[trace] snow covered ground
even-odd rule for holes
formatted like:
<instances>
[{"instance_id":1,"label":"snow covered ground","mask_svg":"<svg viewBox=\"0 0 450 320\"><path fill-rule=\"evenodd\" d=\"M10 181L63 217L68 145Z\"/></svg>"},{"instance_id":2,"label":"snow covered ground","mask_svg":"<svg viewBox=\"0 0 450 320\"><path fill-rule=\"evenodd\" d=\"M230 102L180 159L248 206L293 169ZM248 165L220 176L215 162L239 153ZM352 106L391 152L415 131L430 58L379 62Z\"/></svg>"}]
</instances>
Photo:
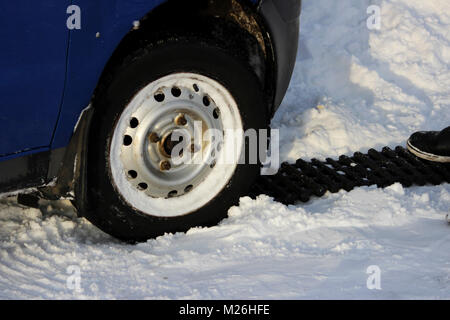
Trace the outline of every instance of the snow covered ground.
<instances>
[{"instance_id":1,"label":"snow covered ground","mask_svg":"<svg viewBox=\"0 0 450 320\"><path fill-rule=\"evenodd\" d=\"M77 218L72 208L65 202L49 203L42 211L21 207L11 199L0 201L0 298L38 298L61 299L94 298L246 299L251 298L274 299L388 299L433 298L450 299L450 227L443 219L450 209L450 186L403 188L397 184L385 189L369 187L328 195L305 204L286 207L263 195L256 199L242 198L239 206L230 209L228 218L217 227L192 229L186 234L167 235L135 246L122 244L97 229L84 219ZM411 132L421 129L439 129L450 125L450 2L439 0L304 0L303 6L300 50L294 76L287 96L273 121L273 127L280 129L281 160L316 157L320 158L404 143ZM368 30L366 7L373 4L381 7L381 30ZM378 266L381 289L368 290L368 266ZM80 290L73 290L73 285L79 270Z\"/></svg>"}]
</instances>

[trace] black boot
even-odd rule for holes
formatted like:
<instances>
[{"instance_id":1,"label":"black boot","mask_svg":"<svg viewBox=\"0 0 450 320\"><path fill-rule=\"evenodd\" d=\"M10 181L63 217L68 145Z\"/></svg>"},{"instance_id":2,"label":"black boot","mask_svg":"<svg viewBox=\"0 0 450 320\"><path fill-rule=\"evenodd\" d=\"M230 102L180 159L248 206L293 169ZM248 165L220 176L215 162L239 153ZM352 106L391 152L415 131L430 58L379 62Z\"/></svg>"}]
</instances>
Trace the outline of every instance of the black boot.
<instances>
[{"instance_id":1,"label":"black boot","mask_svg":"<svg viewBox=\"0 0 450 320\"><path fill-rule=\"evenodd\" d=\"M446 163L450 163L450 126L440 131L427 131L417 132L412 135L409 139L407 143L408 150L415 155L420 158L432 161Z\"/></svg>"}]
</instances>

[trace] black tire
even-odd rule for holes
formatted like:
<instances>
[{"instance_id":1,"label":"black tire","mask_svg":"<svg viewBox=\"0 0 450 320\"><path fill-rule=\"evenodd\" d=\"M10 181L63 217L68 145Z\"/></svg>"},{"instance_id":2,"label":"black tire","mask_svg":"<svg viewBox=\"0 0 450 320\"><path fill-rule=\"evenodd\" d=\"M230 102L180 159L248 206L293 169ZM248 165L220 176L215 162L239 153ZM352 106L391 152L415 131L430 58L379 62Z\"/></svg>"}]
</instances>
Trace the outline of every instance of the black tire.
<instances>
[{"instance_id":1,"label":"black tire","mask_svg":"<svg viewBox=\"0 0 450 320\"><path fill-rule=\"evenodd\" d=\"M268 126L268 113L267 102L261 85L253 70L233 52L211 41L197 40L187 37L177 37L158 42L132 53L110 71L108 75L103 77L93 103L95 110L89 136L87 195L89 209L85 214L86 218L105 232L125 241L144 241L167 233L184 232L193 227L215 225L227 216L227 212L230 206L237 204L240 197L246 194L261 170L259 165L238 165L234 175L226 186L214 199L198 210L185 215L171 218L147 215L129 206L113 186L109 162L109 154L111 139L115 125L125 107L138 91L154 80L176 72L190 72L200 74L218 81L230 92L237 103L245 130L249 128L262 129Z\"/></svg>"}]
</instances>

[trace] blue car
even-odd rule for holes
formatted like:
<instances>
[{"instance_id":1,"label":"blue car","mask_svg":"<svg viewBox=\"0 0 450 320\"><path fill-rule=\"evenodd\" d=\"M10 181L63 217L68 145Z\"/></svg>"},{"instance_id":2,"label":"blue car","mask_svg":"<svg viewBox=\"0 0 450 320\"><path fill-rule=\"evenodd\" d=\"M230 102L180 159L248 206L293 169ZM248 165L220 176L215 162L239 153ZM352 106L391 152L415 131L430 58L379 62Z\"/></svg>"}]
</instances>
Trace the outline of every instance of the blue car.
<instances>
[{"instance_id":1,"label":"blue car","mask_svg":"<svg viewBox=\"0 0 450 320\"><path fill-rule=\"evenodd\" d=\"M285 95L294 67L298 41L301 0L42 0L38 1L17 0L0 2L0 99L0 194L30 194L48 199L71 199L78 213L106 232L125 241L143 241L166 233L183 232L195 226L212 226L226 217L228 208L246 194L260 172L261 162L240 161L218 162L218 155L233 155L234 159L246 157L249 143L246 132L263 132ZM220 142L194 138L207 132L222 133ZM191 162L179 161L189 155Z\"/></svg>"}]
</instances>

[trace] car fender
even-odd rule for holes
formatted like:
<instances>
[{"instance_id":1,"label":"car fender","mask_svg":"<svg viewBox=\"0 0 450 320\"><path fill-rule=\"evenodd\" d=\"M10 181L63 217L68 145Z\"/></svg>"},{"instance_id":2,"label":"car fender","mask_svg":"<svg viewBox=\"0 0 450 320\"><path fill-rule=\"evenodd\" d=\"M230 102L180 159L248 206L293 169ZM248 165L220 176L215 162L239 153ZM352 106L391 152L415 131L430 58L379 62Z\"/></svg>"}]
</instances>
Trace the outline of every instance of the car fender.
<instances>
[{"instance_id":1,"label":"car fender","mask_svg":"<svg viewBox=\"0 0 450 320\"><path fill-rule=\"evenodd\" d=\"M80 7L80 29L70 30L67 65L66 80L63 103L60 112L52 143L51 150L67 146L73 134L75 126L83 109L89 104L100 77L109 59L125 35L132 31L135 21L139 21L147 14L167 0L95 0L78 0L73 3Z\"/></svg>"}]
</instances>

